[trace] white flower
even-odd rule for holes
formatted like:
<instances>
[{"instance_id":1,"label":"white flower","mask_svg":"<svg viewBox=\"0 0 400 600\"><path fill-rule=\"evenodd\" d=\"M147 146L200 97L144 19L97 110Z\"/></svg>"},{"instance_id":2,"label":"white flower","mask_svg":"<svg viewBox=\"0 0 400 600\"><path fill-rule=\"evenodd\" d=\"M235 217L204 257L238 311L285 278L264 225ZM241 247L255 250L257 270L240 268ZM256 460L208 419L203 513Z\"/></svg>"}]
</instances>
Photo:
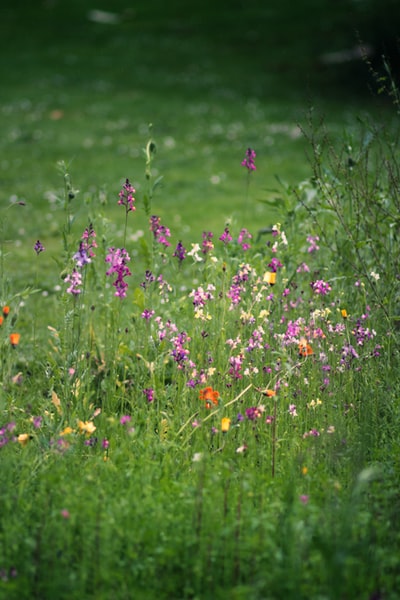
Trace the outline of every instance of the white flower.
<instances>
[{"instance_id":1,"label":"white flower","mask_svg":"<svg viewBox=\"0 0 400 600\"><path fill-rule=\"evenodd\" d=\"M192 249L189 253L188 251L188 256L191 256L195 262L202 262L203 259L199 256L200 246L198 243L192 243L192 245L191 243Z\"/></svg>"},{"instance_id":2,"label":"white flower","mask_svg":"<svg viewBox=\"0 0 400 600\"><path fill-rule=\"evenodd\" d=\"M378 281L380 279L380 275L377 273L373 271L372 270L370 274L371 278L372 278L376 281Z\"/></svg>"}]
</instances>

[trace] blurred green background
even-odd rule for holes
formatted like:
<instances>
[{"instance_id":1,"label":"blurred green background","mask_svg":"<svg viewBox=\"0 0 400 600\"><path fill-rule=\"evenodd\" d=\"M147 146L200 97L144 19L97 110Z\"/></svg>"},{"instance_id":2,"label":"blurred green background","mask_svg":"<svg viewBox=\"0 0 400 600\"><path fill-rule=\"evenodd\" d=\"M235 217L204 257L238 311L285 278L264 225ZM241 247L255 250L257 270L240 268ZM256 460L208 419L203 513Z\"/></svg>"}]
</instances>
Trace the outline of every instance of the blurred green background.
<instances>
[{"instance_id":1,"label":"blurred green background","mask_svg":"<svg viewBox=\"0 0 400 600\"><path fill-rule=\"evenodd\" d=\"M179 236L193 240L205 229L222 228L224 221L231 216L247 227L257 227L272 220L265 206L257 202L268 197L277 175L293 183L310 174L306 145L298 127L311 107L322 114L330 128L340 134L354 123L358 115L370 110L381 118L391 111L388 101L374 94L374 83L365 61L360 59L357 47L361 42L377 70L381 69L381 54L386 53L396 69L397 26L400 22L400 4L394 0L298 0L212 2L208 0L130 2L126 0L52 0L30 1L2 2L0 21L0 203L8 210L7 233L24 239L44 238L48 245L60 232L53 198L63 184L55 166L60 159L68 162L81 203L87 193L116 201L121 182L128 176L141 195L144 166L142 150L148 138L148 124L153 123L153 134L158 150L154 173L164 175L164 190L155 198L154 209ZM257 171L252 179L248 207L244 211L246 174L240 164L248 145L257 151ZM107 214L114 219L123 219L111 200ZM133 227L146 227L143 214L137 211Z\"/></svg>"}]
</instances>

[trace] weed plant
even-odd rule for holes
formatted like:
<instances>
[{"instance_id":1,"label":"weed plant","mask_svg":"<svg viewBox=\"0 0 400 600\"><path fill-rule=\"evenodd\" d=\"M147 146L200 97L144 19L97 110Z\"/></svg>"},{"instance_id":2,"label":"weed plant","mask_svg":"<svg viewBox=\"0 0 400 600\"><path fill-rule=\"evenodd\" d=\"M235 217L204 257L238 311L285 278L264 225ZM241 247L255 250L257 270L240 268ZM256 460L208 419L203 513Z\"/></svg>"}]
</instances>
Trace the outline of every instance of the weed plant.
<instances>
[{"instance_id":1,"label":"weed plant","mask_svg":"<svg viewBox=\"0 0 400 600\"><path fill-rule=\"evenodd\" d=\"M1 330L0 447L1 459L0 598L23 599L133 598L218 599L395 599L399 588L398 423L398 345L397 322L399 263L398 236L398 162L391 137L366 125L359 145L348 139L337 149L313 123L307 131L315 157L313 176L293 187L282 185L270 199L279 218L271 228L251 232L233 220L185 245L157 212L156 142L151 138L145 149L145 172L139 193L127 178L107 204L96 194L85 196L85 216L67 164L59 164L65 190L56 198L58 245L48 249L46 239L38 239L30 250L35 285L15 287L13 253L5 251L8 213L3 215L1 262ZM253 148L243 149L243 164L237 163L248 191L258 159ZM49 252L59 275L48 292L46 270ZM112 229L108 213L112 201L121 212L121 227ZM136 230L137 214L146 215L147 229ZM25 209L16 203L8 211Z\"/></svg>"}]
</instances>

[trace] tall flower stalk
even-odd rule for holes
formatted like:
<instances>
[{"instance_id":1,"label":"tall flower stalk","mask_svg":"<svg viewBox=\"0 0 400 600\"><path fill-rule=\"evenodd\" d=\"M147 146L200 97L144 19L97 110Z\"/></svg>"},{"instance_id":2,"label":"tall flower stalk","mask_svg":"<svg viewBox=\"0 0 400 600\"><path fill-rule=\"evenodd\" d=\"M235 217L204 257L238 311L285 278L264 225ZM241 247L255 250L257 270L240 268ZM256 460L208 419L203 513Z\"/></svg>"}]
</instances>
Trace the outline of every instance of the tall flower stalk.
<instances>
[{"instance_id":1,"label":"tall flower stalk","mask_svg":"<svg viewBox=\"0 0 400 600\"><path fill-rule=\"evenodd\" d=\"M240 165L245 167L247 171L246 185L245 200L245 213L247 213L248 200L249 196L249 191L252 172L254 172L256 169L255 161L256 155L255 151L249 147L246 151L245 156Z\"/></svg>"},{"instance_id":2,"label":"tall flower stalk","mask_svg":"<svg viewBox=\"0 0 400 600\"><path fill-rule=\"evenodd\" d=\"M125 224L124 231L123 246L126 246L127 227L128 219L128 213L137 210L134 204L135 200L134 195L136 191L133 187L127 178L125 182L122 187L119 193L119 197L118 204L125 207Z\"/></svg>"}]
</instances>

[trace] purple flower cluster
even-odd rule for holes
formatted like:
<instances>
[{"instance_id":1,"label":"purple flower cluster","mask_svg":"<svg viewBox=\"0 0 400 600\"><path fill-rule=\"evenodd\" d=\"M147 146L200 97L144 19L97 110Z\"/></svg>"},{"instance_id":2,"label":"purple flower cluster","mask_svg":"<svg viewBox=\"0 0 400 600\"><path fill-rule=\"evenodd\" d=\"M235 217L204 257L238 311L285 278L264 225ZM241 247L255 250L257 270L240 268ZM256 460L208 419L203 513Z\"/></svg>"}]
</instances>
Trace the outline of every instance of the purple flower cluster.
<instances>
[{"instance_id":1,"label":"purple flower cluster","mask_svg":"<svg viewBox=\"0 0 400 600\"><path fill-rule=\"evenodd\" d=\"M219 238L220 241L227 245L228 243L232 241L233 238L232 237L229 231L229 227L225 227L224 231Z\"/></svg>"},{"instance_id":2,"label":"purple flower cluster","mask_svg":"<svg viewBox=\"0 0 400 600\"><path fill-rule=\"evenodd\" d=\"M140 287L141 287L145 290L151 283L155 281L155 277L151 271L150 270L146 270L145 273L145 277L144 281L140 283Z\"/></svg>"},{"instance_id":3,"label":"purple flower cluster","mask_svg":"<svg viewBox=\"0 0 400 600\"><path fill-rule=\"evenodd\" d=\"M241 165L247 168L249 172L254 171L256 170L256 166L254 161L256 157L256 154L254 150L249 147L246 151L245 156L245 157L241 163Z\"/></svg>"},{"instance_id":4,"label":"purple flower cluster","mask_svg":"<svg viewBox=\"0 0 400 600\"><path fill-rule=\"evenodd\" d=\"M116 288L115 296L122 298L126 298L126 292L128 285L124 280L124 278L132 274L126 264L131 260L128 253L123 247L122 249L111 247L105 259L105 262L110 263L110 268L106 271L106 275L109 276L116 275L116 278L112 285Z\"/></svg>"},{"instance_id":5,"label":"purple flower cluster","mask_svg":"<svg viewBox=\"0 0 400 600\"><path fill-rule=\"evenodd\" d=\"M250 407L245 410L245 414L248 419L252 421L256 420L262 416L262 409L261 411L259 407Z\"/></svg>"},{"instance_id":6,"label":"purple flower cluster","mask_svg":"<svg viewBox=\"0 0 400 600\"><path fill-rule=\"evenodd\" d=\"M239 245L241 245L242 249L246 251L246 250L250 249L250 245L246 240L252 239L252 236L246 228L242 228L239 234L237 241Z\"/></svg>"},{"instance_id":7,"label":"purple flower cluster","mask_svg":"<svg viewBox=\"0 0 400 600\"><path fill-rule=\"evenodd\" d=\"M230 368L229 369L229 375L234 379L242 379L243 376L241 372L242 370L242 366L244 358L243 354L240 354L236 356L231 356L229 359Z\"/></svg>"},{"instance_id":8,"label":"purple flower cluster","mask_svg":"<svg viewBox=\"0 0 400 600\"><path fill-rule=\"evenodd\" d=\"M137 209L134 205L135 199L133 195L136 191L130 183L127 178L126 181L119 193L118 205L121 205L125 207L127 213L131 211L135 211Z\"/></svg>"},{"instance_id":9,"label":"purple flower cluster","mask_svg":"<svg viewBox=\"0 0 400 600\"><path fill-rule=\"evenodd\" d=\"M283 265L278 258L274 257L273 257L268 265L268 266L273 272L277 272L278 268L282 268L283 266Z\"/></svg>"},{"instance_id":10,"label":"purple flower cluster","mask_svg":"<svg viewBox=\"0 0 400 600\"><path fill-rule=\"evenodd\" d=\"M310 285L314 293L323 296L330 292L332 288L331 288L330 284L322 280L317 280L315 281L310 283Z\"/></svg>"},{"instance_id":11,"label":"purple flower cluster","mask_svg":"<svg viewBox=\"0 0 400 600\"><path fill-rule=\"evenodd\" d=\"M369 328L365 328L362 324L361 319L358 319L352 333L355 337L357 341L357 346L364 346L365 342L375 337L376 333L375 330L370 330Z\"/></svg>"},{"instance_id":12,"label":"purple flower cluster","mask_svg":"<svg viewBox=\"0 0 400 600\"><path fill-rule=\"evenodd\" d=\"M307 249L308 253L312 253L317 251L320 249L317 243L320 239L319 236L312 236L310 235L306 238L308 243L310 244L308 248Z\"/></svg>"},{"instance_id":13,"label":"purple flower cluster","mask_svg":"<svg viewBox=\"0 0 400 600\"><path fill-rule=\"evenodd\" d=\"M150 217L150 231L153 232L155 240L166 247L172 246L171 245L167 238L171 236L170 229L161 224L161 220L160 217L154 215Z\"/></svg>"},{"instance_id":14,"label":"purple flower cluster","mask_svg":"<svg viewBox=\"0 0 400 600\"><path fill-rule=\"evenodd\" d=\"M89 258L95 257L95 253L93 252L93 248L97 248L96 235L92 223L90 223L89 227L86 228L82 235L82 246L86 253Z\"/></svg>"},{"instance_id":15,"label":"purple flower cluster","mask_svg":"<svg viewBox=\"0 0 400 600\"><path fill-rule=\"evenodd\" d=\"M38 256L41 252L45 251L45 247L43 245L40 241L41 240L37 240L34 246L34 250Z\"/></svg>"},{"instance_id":16,"label":"purple flower cluster","mask_svg":"<svg viewBox=\"0 0 400 600\"><path fill-rule=\"evenodd\" d=\"M189 349L185 348L185 344L188 344L191 340L187 333L183 331L176 336L172 339L173 349L171 355L177 364L177 368L181 370L184 369L188 361L190 352Z\"/></svg>"},{"instance_id":17,"label":"purple flower cluster","mask_svg":"<svg viewBox=\"0 0 400 600\"><path fill-rule=\"evenodd\" d=\"M82 276L81 272L74 268L71 274L68 274L64 281L65 282L70 284L66 291L71 294L75 296L81 294Z\"/></svg>"},{"instance_id":18,"label":"purple flower cluster","mask_svg":"<svg viewBox=\"0 0 400 600\"><path fill-rule=\"evenodd\" d=\"M177 258L180 264L182 263L186 256L186 250L181 241L179 241L177 245L173 254L173 257Z\"/></svg>"},{"instance_id":19,"label":"purple flower cluster","mask_svg":"<svg viewBox=\"0 0 400 600\"><path fill-rule=\"evenodd\" d=\"M204 231L202 234L202 247L201 252L205 255L211 251L214 247L214 245L212 241L213 237L213 233L209 231L209 232Z\"/></svg>"},{"instance_id":20,"label":"purple flower cluster","mask_svg":"<svg viewBox=\"0 0 400 600\"><path fill-rule=\"evenodd\" d=\"M6 425L0 428L0 448L4 446L9 442L12 441L16 441L16 437L12 435L10 437L9 433L10 435L14 430L16 426L15 422L11 422Z\"/></svg>"},{"instance_id":21,"label":"purple flower cluster","mask_svg":"<svg viewBox=\"0 0 400 600\"><path fill-rule=\"evenodd\" d=\"M79 295L81 293L82 279L82 269L88 264L92 262L92 259L95 255L92 249L97 247L96 239L96 234L91 223L88 228L86 228L82 235L78 250L74 254L72 258L75 263L72 273L68 274L64 281L65 282L70 284L66 291L75 296Z\"/></svg>"},{"instance_id":22,"label":"purple flower cluster","mask_svg":"<svg viewBox=\"0 0 400 600\"><path fill-rule=\"evenodd\" d=\"M196 307L205 306L206 302L212 300L214 297L212 292L215 291L215 286L212 284L208 284L206 291L202 286L200 286L189 294L189 297L193 298L193 305Z\"/></svg>"},{"instance_id":23,"label":"purple flower cluster","mask_svg":"<svg viewBox=\"0 0 400 600\"><path fill-rule=\"evenodd\" d=\"M148 402L148 403L152 403L154 400L154 389L152 388L146 388L142 390L144 391L143 392Z\"/></svg>"}]
</instances>

